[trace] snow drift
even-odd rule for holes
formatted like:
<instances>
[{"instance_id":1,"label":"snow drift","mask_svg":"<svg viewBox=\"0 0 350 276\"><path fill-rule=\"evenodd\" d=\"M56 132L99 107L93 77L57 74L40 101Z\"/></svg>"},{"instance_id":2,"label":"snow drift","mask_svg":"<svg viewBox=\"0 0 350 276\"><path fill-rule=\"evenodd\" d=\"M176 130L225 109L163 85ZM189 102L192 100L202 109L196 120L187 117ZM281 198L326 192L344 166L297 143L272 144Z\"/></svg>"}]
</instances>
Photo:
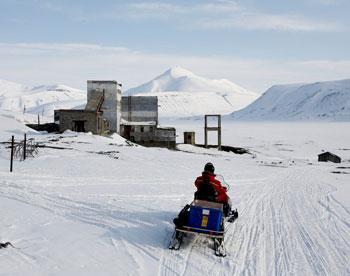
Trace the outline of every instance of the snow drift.
<instances>
[{"instance_id":1,"label":"snow drift","mask_svg":"<svg viewBox=\"0 0 350 276\"><path fill-rule=\"evenodd\" d=\"M341 121L350 121L350 78L346 80L319 82L308 84L276 85L267 90L260 98L245 108L230 115L231 118L243 120L314 120Z\"/></svg>"}]
</instances>

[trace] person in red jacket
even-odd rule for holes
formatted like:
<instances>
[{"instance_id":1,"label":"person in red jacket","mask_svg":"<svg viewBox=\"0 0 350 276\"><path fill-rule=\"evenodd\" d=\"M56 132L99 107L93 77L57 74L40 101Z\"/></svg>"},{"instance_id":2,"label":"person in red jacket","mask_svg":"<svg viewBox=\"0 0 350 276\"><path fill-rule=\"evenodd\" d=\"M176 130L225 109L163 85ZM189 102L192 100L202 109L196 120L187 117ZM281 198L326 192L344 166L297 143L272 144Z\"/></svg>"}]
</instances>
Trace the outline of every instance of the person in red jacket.
<instances>
[{"instance_id":1,"label":"person in red jacket","mask_svg":"<svg viewBox=\"0 0 350 276\"><path fill-rule=\"evenodd\" d=\"M221 185L221 182L214 178L216 175L214 173L215 169L212 163L207 163L205 166L201 176L197 177L195 181L195 186L197 187L197 191L195 193L195 199L204 200L221 203L225 204L224 205L224 215L226 216L230 213L231 209L231 203L230 199L226 193L226 188Z\"/></svg>"},{"instance_id":2,"label":"person in red jacket","mask_svg":"<svg viewBox=\"0 0 350 276\"><path fill-rule=\"evenodd\" d=\"M214 178L216 175L214 173L215 169L212 163L207 163L205 166L201 176L197 177L195 184L197 190L195 193L195 199L221 203L223 203L223 210L224 216L228 217L232 214L235 214L234 220L238 217L238 213L234 211L230 212L232 208L230 199L226 193L226 188L221 185L221 182ZM180 212L179 214L173 221L176 227L182 227L183 225L187 225L188 221L189 214L190 204L187 204Z\"/></svg>"}]
</instances>

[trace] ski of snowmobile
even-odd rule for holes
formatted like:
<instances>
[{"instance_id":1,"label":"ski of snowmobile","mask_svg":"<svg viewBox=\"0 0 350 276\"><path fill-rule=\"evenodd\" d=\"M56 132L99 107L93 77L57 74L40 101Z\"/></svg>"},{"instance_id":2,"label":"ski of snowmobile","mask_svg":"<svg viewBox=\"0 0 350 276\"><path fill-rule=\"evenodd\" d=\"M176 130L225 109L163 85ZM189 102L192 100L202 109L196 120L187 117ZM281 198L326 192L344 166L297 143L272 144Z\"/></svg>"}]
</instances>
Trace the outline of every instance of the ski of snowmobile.
<instances>
[{"instance_id":1,"label":"ski of snowmobile","mask_svg":"<svg viewBox=\"0 0 350 276\"><path fill-rule=\"evenodd\" d=\"M168 248L171 250L179 250L181 245L184 234L183 232L177 231L176 228L173 234L172 239L170 243Z\"/></svg>"}]
</instances>

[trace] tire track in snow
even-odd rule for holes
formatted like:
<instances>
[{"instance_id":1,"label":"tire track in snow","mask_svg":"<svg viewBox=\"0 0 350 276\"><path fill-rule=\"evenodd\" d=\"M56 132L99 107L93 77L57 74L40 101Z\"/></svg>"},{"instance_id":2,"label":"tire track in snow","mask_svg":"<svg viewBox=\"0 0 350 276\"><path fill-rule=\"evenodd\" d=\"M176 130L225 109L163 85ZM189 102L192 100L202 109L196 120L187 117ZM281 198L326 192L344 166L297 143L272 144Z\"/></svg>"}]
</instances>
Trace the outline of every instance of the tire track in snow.
<instances>
[{"instance_id":1,"label":"tire track in snow","mask_svg":"<svg viewBox=\"0 0 350 276\"><path fill-rule=\"evenodd\" d=\"M243 190L242 199L245 208L236 223L233 233L226 233L226 245L229 253L236 261L236 267L230 267L230 275L284 275L289 273L293 275L342 275L349 274L350 255L349 250L350 230L347 223L350 219L349 211L345 207L338 203L330 193L334 190L332 186L322 181L323 174L319 169L293 168L277 174L261 185L255 187L245 195ZM326 208L320 208L320 202L328 204ZM251 198L247 199L248 194Z\"/></svg>"},{"instance_id":2,"label":"tire track in snow","mask_svg":"<svg viewBox=\"0 0 350 276\"><path fill-rule=\"evenodd\" d=\"M143 221L137 217L129 217L127 213L120 211L118 207L114 207L115 210L110 210L111 207L103 204L88 202L78 201L59 195L47 193L45 191L37 192L34 187L28 187L24 188L13 183L7 182L8 183L0 182L0 193L5 197L32 205L73 220L97 226L108 230L116 237L118 237L119 247L119 254L130 256L131 260L135 265L135 270L140 269L140 271L147 271L147 260L151 260L159 262L157 248L150 246L145 246L137 240L142 239L138 232L138 228L142 225L147 225L148 221ZM116 239L111 239L111 245L115 247ZM135 232L135 235L130 235L131 231Z\"/></svg>"},{"instance_id":3,"label":"tire track in snow","mask_svg":"<svg viewBox=\"0 0 350 276\"><path fill-rule=\"evenodd\" d=\"M43 192L39 193L36 187L24 187L11 183L0 182L0 192L5 196L47 209L67 217L109 229L114 229L129 248L136 254L131 257L138 266L142 262L142 258L152 258L159 262L158 275L165 275L262 275L350 275L350 231L349 227L350 213L348 209L331 194L335 190L329 183L332 179L329 174L316 167L280 169L270 168L277 172L273 176L249 185L240 187L240 192L232 197L235 202L239 202L237 207L241 217L227 231L225 238L228 256L224 258L219 258L215 256L210 242L204 238L184 239L184 247L176 252L170 251L166 248L156 249L151 246L143 246L135 239L121 231L115 230L119 227L142 225L149 227L147 222L134 217L130 218L123 216L123 212L113 213L109 206L73 200L69 198Z\"/></svg>"},{"instance_id":4,"label":"tire track in snow","mask_svg":"<svg viewBox=\"0 0 350 276\"><path fill-rule=\"evenodd\" d=\"M322 183L322 179L319 175L317 171L305 172L295 176L294 187L290 185L294 191L297 191L297 185L301 184L302 188L298 194L300 198L298 201L292 201L288 211L294 222L297 228L297 238L300 250L304 255L304 262L306 266L308 265L311 273L319 275L344 275L344 267L340 264L346 265L346 258L348 262L350 257L345 258L344 252L339 248L345 235L349 240L350 234L349 228L342 235L337 235L337 228L341 227L344 231L344 221L349 220L349 215L345 213L345 217L340 217L331 210L336 208L334 202L330 200L329 193L333 191L333 187L326 183ZM320 208L320 203L329 206L326 208ZM313 219L312 224L308 221ZM293 215L297 212L297 216ZM345 227L350 228L346 224Z\"/></svg>"}]
</instances>

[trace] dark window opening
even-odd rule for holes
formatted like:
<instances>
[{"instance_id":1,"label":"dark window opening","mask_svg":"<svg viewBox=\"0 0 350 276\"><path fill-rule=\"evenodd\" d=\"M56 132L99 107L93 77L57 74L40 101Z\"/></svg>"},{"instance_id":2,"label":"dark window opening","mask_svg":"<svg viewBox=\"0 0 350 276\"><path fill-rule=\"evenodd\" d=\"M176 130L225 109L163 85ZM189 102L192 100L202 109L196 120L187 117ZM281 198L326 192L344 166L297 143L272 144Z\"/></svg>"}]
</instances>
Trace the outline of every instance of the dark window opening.
<instances>
[{"instance_id":1,"label":"dark window opening","mask_svg":"<svg viewBox=\"0 0 350 276\"><path fill-rule=\"evenodd\" d=\"M77 132L85 132L85 127L84 123L86 122L83 121L74 121L74 126L73 130Z\"/></svg>"}]
</instances>

